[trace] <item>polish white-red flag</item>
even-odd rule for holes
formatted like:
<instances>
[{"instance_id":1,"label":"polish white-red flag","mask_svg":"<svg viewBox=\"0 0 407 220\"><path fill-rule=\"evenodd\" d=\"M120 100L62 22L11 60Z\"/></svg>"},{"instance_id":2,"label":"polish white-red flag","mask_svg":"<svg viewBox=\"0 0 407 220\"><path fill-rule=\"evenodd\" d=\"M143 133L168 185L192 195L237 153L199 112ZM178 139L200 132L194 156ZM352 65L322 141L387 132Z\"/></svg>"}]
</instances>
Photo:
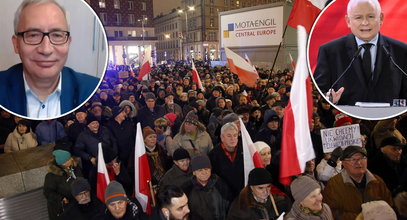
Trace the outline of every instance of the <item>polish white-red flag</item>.
<instances>
[{"instance_id":1,"label":"polish white-red flag","mask_svg":"<svg viewBox=\"0 0 407 220\"><path fill-rule=\"evenodd\" d=\"M149 165L145 149L145 146L140 121L137 125L137 130L135 144L135 165L134 163L135 169L135 196L142 206L144 212L150 214L152 210L151 203L151 197L150 190L148 182L151 181L151 177Z\"/></svg>"},{"instance_id":2,"label":"polish white-red flag","mask_svg":"<svg viewBox=\"0 0 407 220\"><path fill-rule=\"evenodd\" d=\"M129 72L130 76L135 77L135 74L131 66L129 64Z\"/></svg>"},{"instance_id":3,"label":"polish white-red flag","mask_svg":"<svg viewBox=\"0 0 407 220\"><path fill-rule=\"evenodd\" d=\"M255 168L264 168L264 166L251 138L241 118L239 118L241 131L242 143L243 150L244 164L244 177L245 185L247 185L248 181L248 177L251 170Z\"/></svg>"},{"instance_id":4,"label":"polish white-red flag","mask_svg":"<svg viewBox=\"0 0 407 220\"><path fill-rule=\"evenodd\" d=\"M307 36L305 28L301 26L298 26L298 55L297 64L291 88L291 92L289 102L284 112L282 139L281 148L280 171L280 183L288 186L291 182L291 176L297 175L303 173L305 168L306 162L316 157L311 139L309 125L311 121L313 107L313 103L311 91L310 77L307 66L306 59L306 46Z\"/></svg>"},{"instance_id":5,"label":"polish white-red flag","mask_svg":"<svg viewBox=\"0 0 407 220\"><path fill-rule=\"evenodd\" d=\"M291 65L293 68L294 71L295 69L295 63L292 57L291 53L289 53L289 57L290 59Z\"/></svg>"},{"instance_id":6,"label":"polish white-red flag","mask_svg":"<svg viewBox=\"0 0 407 220\"><path fill-rule=\"evenodd\" d=\"M205 91L205 89L202 85L198 72L195 67L194 62L195 61L190 62L192 63L192 71L191 69L192 74L192 78L193 82L195 82L198 88L198 89L202 89L200 90Z\"/></svg>"},{"instance_id":7,"label":"polish white-red flag","mask_svg":"<svg viewBox=\"0 0 407 220\"><path fill-rule=\"evenodd\" d=\"M237 74L241 82L250 87L254 87L256 86L256 82L259 77L259 76L255 68L248 62L243 58L229 49L230 48L225 47L225 51L230 70L234 73Z\"/></svg>"},{"instance_id":8,"label":"polish white-red flag","mask_svg":"<svg viewBox=\"0 0 407 220\"><path fill-rule=\"evenodd\" d=\"M144 47L144 53L140 70L138 77L138 79L139 81L144 80L148 80L149 78L149 74L151 71L152 58L151 57L151 45Z\"/></svg>"},{"instance_id":9,"label":"polish white-red flag","mask_svg":"<svg viewBox=\"0 0 407 220\"><path fill-rule=\"evenodd\" d=\"M245 59L249 64L253 66L249 58L245 52Z\"/></svg>"},{"instance_id":10,"label":"polish white-red flag","mask_svg":"<svg viewBox=\"0 0 407 220\"><path fill-rule=\"evenodd\" d=\"M292 27L296 29L298 25L304 26L306 30L307 33L310 33L310 31L315 20L319 14L325 6L327 0L297 0L295 1L288 19L287 25Z\"/></svg>"},{"instance_id":11,"label":"polish white-red flag","mask_svg":"<svg viewBox=\"0 0 407 220\"><path fill-rule=\"evenodd\" d=\"M104 159L103 155L102 144L103 143L99 143L98 146L98 151L97 170L97 189L96 187L97 198L98 198L102 201L104 201L105 189L106 191L107 186L110 182L109 176L108 173Z\"/></svg>"}]
</instances>

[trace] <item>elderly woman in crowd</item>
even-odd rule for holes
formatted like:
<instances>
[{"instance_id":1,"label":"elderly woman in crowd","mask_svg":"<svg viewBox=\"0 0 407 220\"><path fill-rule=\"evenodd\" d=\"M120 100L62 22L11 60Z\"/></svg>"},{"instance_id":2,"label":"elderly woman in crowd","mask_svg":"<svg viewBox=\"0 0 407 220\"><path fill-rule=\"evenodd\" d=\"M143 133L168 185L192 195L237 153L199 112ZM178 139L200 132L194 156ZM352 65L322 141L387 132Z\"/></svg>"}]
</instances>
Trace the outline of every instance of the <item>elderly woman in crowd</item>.
<instances>
[{"instance_id":1,"label":"elderly woman in crowd","mask_svg":"<svg viewBox=\"0 0 407 220\"><path fill-rule=\"evenodd\" d=\"M312 178L308 176L298 176L292 183L290 187L292 195L295 201L290 212L288 214L285 219L288 220L333 220L332 213L328 205L322 202L321 188L318 182Z\"/></svg>"}]
</instances>

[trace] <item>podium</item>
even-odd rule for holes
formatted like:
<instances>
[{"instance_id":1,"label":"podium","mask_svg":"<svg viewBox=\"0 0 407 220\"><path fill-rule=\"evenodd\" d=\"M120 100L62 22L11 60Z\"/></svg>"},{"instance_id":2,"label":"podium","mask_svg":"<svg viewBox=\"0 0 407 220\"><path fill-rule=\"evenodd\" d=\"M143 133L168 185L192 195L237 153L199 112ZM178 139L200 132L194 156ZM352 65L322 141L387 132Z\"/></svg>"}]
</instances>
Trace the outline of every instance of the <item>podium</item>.
<instances>
[{"instance_id":1,"label":"podium","mask_svg":"<svg viewBox=\"0 0 407 220\"><path fill-rule=\"evenodd\" d=\"M363 107L344 105L336 105L336 109L337 108L341 111L353 117L369 120L377 120L394 117L403 113L407 111L407 107Z\"/></svg>"}]
</instances>

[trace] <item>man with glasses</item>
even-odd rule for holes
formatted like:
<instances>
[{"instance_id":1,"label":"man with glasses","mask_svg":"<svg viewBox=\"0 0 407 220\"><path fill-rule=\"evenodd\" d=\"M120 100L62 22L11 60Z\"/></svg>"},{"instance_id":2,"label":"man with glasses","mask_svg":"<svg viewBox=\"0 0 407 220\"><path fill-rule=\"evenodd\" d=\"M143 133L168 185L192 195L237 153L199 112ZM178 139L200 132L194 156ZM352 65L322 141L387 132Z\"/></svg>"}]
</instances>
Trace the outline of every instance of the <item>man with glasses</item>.
<instances>
[{"instance_id":1,"label":"man with glasses","mask_svg":"<svg viewBox=\"0 0 407 220\"><path fill-rule=\"evenodd\" d=\"M342 172L331 178L328 182L326 187L323 192L324 202L328 204L331 209L333 214L337 219L344 220L354 220L362 210L361 205L364 203L377 200L384 200L391 206L393 206L393 202L391 194L383 180L378 176L370 172L367 168L367 155L366 150L358 146L349 146L345 148L341 157L342 164L344 168Z\"/></svg>"},{"instance_id":2,"label":"man with glasses","mask_svg":"<svg viewBox=\"0 0 407 220\"><path fill-rule=\"evenodd\" d=\"M76 107L86 100L92 93L98 83L99 79L95 77L76 72L68 67L64 67L68 56L69 47L72 39L70 35L68 22L67 21L65 11L55 0L24 0L15 13L14 26L14 34L12 38L15 53L20 56L21 63L13 66L7 70L0 73L1 78L0 83L0 104L7 109L15 113L32 118L40 119L56 117L68 112Z\"/></svg>"}]
</instances>

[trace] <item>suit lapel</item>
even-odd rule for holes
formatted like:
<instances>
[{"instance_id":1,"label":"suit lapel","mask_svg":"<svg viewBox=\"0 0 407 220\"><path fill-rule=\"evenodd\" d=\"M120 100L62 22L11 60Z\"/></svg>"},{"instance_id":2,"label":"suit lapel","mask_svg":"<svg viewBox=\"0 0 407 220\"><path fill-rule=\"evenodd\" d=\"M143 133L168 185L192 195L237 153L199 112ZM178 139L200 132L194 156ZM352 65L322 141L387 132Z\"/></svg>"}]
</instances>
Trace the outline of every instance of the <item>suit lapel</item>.
<instances>
[{"instance_id":1,"label":"suit lapel","mask_svg":"<svg viewBox=\"0 0 407 220\"><path fill-rule=\"evenodd\" d=\"M12 74L10 74L8 79L5 79L9 82L7 83L9 94L7 98L8 100L8 105L10 106L10 110L18 114L25 116L27 116L27 111L26 98L24 85L23 72L23 64L19 64L14 66L12 70L11 69Z\"/></svg>"}]
</instances>

